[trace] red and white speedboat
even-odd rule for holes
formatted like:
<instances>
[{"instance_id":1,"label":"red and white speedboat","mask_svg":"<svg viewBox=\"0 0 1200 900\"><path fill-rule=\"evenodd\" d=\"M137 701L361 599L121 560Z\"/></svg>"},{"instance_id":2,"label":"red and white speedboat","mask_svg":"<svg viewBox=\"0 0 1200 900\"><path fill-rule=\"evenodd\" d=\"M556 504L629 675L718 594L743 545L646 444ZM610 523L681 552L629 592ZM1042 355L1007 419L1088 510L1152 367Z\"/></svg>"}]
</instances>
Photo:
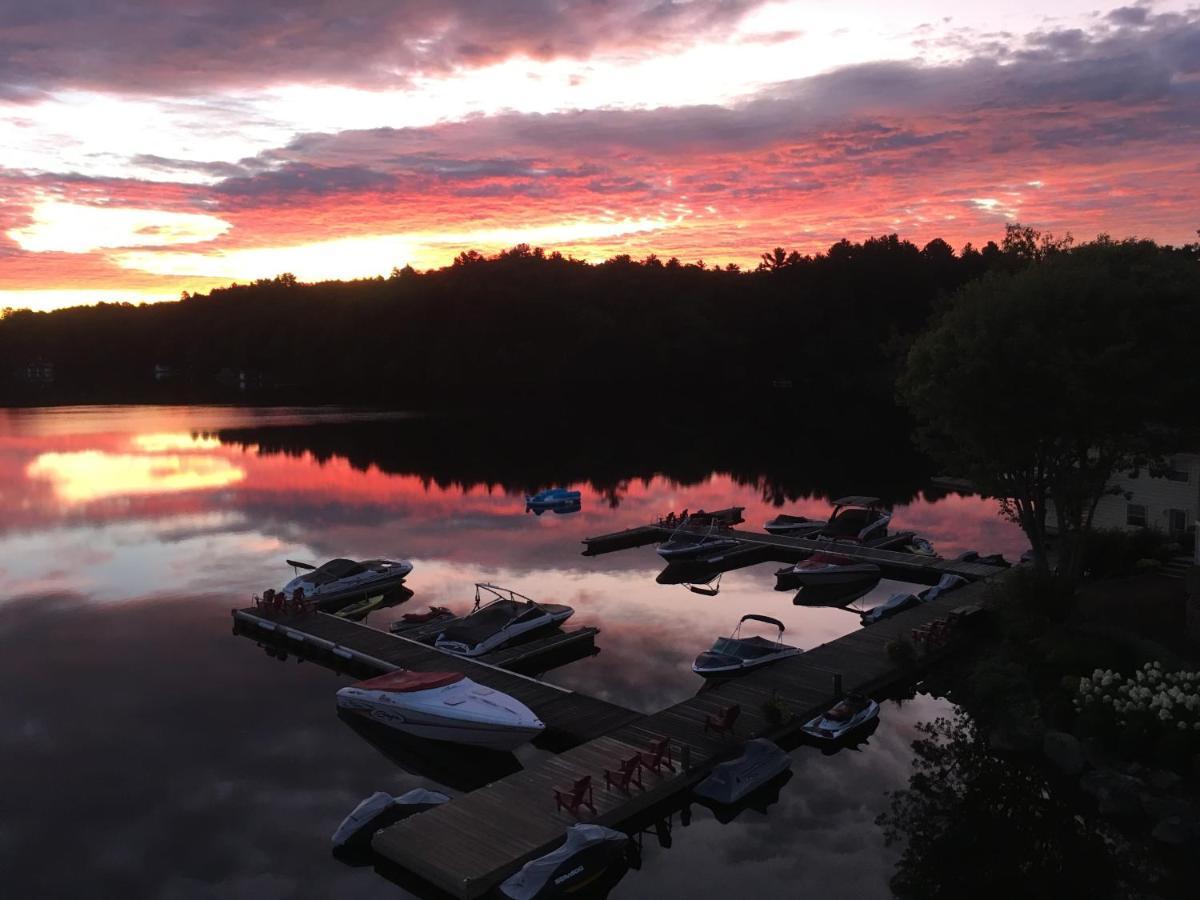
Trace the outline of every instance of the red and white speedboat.
<instances>
[{"instance_id":1,"label":"red and white speedboat","mask_svg":"<svg viewBox=\"0 0 1200 900\"><path fill-rule=\"evenodd\" d=\"M417 737L500 750L512 750L540 734L545 726L530 709L509 695L478 684L459 672L417 672L398 670L340 689L337 693L338 706Z\"/></svg>"},{"instance_id":2,"label":"red and white speedboat","mask_svg":"<svg viewBox=\"0 0 1200 900\"><path fill-rule=\"evenodd\" d=\"M817 552L793 566L781 569L776 572L778 591L809 587L850 586L879 579L881 575L879 567L873 563L865 562L837 553Z\"/></svg>"}]
</instances>

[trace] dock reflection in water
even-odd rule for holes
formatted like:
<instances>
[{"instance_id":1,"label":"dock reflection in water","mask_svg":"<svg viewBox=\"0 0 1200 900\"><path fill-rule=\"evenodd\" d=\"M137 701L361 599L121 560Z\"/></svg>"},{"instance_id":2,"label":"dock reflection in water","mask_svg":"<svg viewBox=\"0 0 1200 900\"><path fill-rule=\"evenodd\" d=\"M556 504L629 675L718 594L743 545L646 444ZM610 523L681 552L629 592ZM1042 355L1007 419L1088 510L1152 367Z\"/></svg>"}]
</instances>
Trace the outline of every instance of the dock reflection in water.
<instances>
[{"instance_id":1,"label":"dock reflection in water","mask_svg":"<svg viewBox=\"0 0 1200 900\"><path fill-rule=\"evenodd\" d=\"M1019 555L1022 541L989 500L919 492L923 474L904 449L880 454L878 429L863 444L871 453L831 452L803 460L747 430L695 444L681 456L678 431L613 434L568 459L531 439L486 455L467 440L451 452L443 428L412 427L414 419L323 410L127 408L0 411L0 567L5 592L0 604L0 679L20 688L0 693L0 764L21 776L7 781L1 863L12 896L396 896L395 888L370 871L344 869L328 856L328 836L347 811L371 792L437 786L436 780L395 764L335 718L333 693L347 682L319 666L267 658L229 633L228 610L290 577L285 558L400 556L414 561L411 602L369 614L368 624L384 628L407 609L439 604L464 613L478 579L511 583L532 597L575 606L580 621L599 626L602 653L549 673L561 685L646 712L690 697L699 687L690 662L739 616L753 611L779 617L800 646L810 647L858 628L857 618L836 609L797 608L774 590L771 563L728 572L713 599L654 582L663 565L651 547L595 559L580 556L582 538L653 519L669 509L746 506L747 527L758 528L779 510L827 516L827 496L862 489L896 502L896 521L929 536L944 555L971 548ZM799 749L793 778L765 818L750 809L725 827L700 810L669 854L648 845L641 866L615 886L613 897L737 894L791 896L820 887L823 896L883 897L896 858L874 825L883 790L902 787L908 777L913 723L943 704L919 700L885 712L868 752L825 756ZM562 516L526 516L523 495L553 483L583 491L582 511ZM867 457L894 461L894 472L869 467ZM897 590L885 581L865 601Z\"/></svg>"}]
</instances>

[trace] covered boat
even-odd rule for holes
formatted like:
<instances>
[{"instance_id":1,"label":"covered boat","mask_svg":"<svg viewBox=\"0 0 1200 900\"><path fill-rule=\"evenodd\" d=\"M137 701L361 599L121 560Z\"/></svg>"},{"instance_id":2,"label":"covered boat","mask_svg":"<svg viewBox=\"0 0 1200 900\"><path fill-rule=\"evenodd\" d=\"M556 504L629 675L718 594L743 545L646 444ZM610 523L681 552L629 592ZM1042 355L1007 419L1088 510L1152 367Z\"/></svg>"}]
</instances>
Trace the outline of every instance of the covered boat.
<instances>
[{"instance_id":1,"label":"covered boat","mask_svg":"<svg viewBox=\"0 0 1200 900\"><path fill-rule=\"evenodd\" d=\"M474 611L449 625L436 639L435 647L460 655L471 657L479 656L503 646L518 637L541 628L559 624L571 616L574 611L571 607L559 604L539 603L510 589L484 583L477 583ZM481 606L481 591L489 593L496 598Z\"/></svg>"},{"instance_id":2,"label":"covered boat","mask_svg":"<svg viewBox=\"0 0 1200 900\"><path fill-rule=\"evenodd\" d=\"M563 844L549 853L527 863L515 874L502 883L499 888L502 895L513 900L537 900L574 894L602 879L605 875L626 864L626 852L629 840L626 834L600 825L581 823L568 827Z\"/></svg>"},{"instance_id":3,"label":"covered boat","mask_svg":"<svg viewBox=\"0 0 1200 900\"><path fill-rule=\"evenodd\" d=\"M333 611L356 601L382 594L400 585L413 568L412 563L406 560L373 559L361 561L337 558L318 566L293 560L286 560L295 569L305 569L304 574L298 574L282 588L285 594L294 597L298 588L305 597L323 611Z\"/></svg>"},{"instance_id":4,"label":"covered boat","mask_svg":"<svg viewBox=\"0 0 1200 900\"><path fill-rule=\"evenodd\" d=\"M581 491L557 487L544 490L534 494L525 496L526 512L533 512L540 515L543 511L550 510L556 512L575 512L581 508Z\"/></svg>"},{"instance_id":5,"label":"covered boat","mask_svg":"<svg viewBox=\"0 0 1200 900\"><path fill-rule=\"evenodd\" d=\"M767 533L797 537L803 537L815 535L827 526L827 521L803 516L797 516L785 514L780 514L763 524Z\"/></svg>"},{"instance_id":6,"label":"covered boat","mask_svg":"<svg viewBox=\"0 0 1200 900\"><path fill-rule=\"evenodd\" d=\"M816 552L793 566L782 568L776 572L776 590L789 590L798 588L843 585L848 587L879 580L882 572L877 565L840 554L828 552Z\"/></svg>"},{"instance_id":7,"label":"covered boat","mask_svg":"<svg viewBox=\"0 0 1200 900\"><path fill-rule=\"evenodd\" d=\"M693 663L693 671L704 677L731 677L790 656L802 653L801 649L784 644L781 637L786 627L779 620L759 614L748 614L741 617L731 636L718 638L711 649L700 654ZM745 638L740 634L743 623L749 620L762 622L778 628L778 638L773 641L757 635Z\"/></svg>"},{"instance_id":8,"label":"covered boat","mask_svg":"<svg viewBox=\"0 0 1200 900\"><path fill-rule=\"evenodd\" d=\"M736 546L738 542L729 532L729 527L721 520L710 515L701 518L699 514L684 518L665 542L656 549L659 555L668 560L683 559L708 558L718 551Z\"/></svg>"},{"instance_id":9,"label":"covered boat","mask_svg":"<svg viewBox=\"0 0 1200 900\"><path fill-rule=\"evenodd\" d=\"M735 804L747 795L790 768L792 761L790 755L773 742L764 738L757 738L746 743L740 756L715 766L710 775L694 787L694 793L699 797L724 805Z\"/></svg>"},{"instance_id":10,"label":"covered boat","mask_svg":"<svg viewBox=\"0 0 1200 900\"><path fill-rule=\"evenodd\" d=\"M397 797L379 791L360 802L342 822L331 838L334 851L349 850L365 847L374 833L409 816L449 801L449 797L443 793L417 788Z\"/></svg>"},{"instance_id":11,"label":"covered boat","mask_svg":"<svg viewBox=\"0 0 1200 900\"><path fill-rule=\"evenodd\" d=\"M866 625L875 623L905 610L920 605L924 599L911 593L897 593L890 596L885 602L861 615L862 624Z\"/></svg>"},{"instance_id":12,"label":"covered boat","mask_svg":"<svg viewBox=\"0 0 1200 900\"><path fill-rule=\"evenodd\" d=\"M967 580L961 576L947 573L943 575L935 586L930 587L919 593L919 597L925 601L930 601L935 599L942 594L952 591L967 584Z\"/></svg>"},{"instance_id":13,"label":"covered boat","mask_svg":"<svg viewBox=\"0 0 1200 900\"><path fill-rule=\"evenodd\" d=\"M511 696L476 683L462 674L453 672L417 672L399 670L340 689L337 693L338 706L417 737L509 751L540 734L545 726L530 709Z\"/></svg>"},{"instance_id":14,"label":"covered boat","mask_svg":"<svg viewBox=\"0 0 1200 900\"><path fill-rule=\"evenodd\" d=\"M844 699L827 711L815 717L805 724L802 730L807 734L822 741L835 741L877 717L879 710L878 704L870 698L859 694L847 694Z\"/></svg>"}]
</instances>

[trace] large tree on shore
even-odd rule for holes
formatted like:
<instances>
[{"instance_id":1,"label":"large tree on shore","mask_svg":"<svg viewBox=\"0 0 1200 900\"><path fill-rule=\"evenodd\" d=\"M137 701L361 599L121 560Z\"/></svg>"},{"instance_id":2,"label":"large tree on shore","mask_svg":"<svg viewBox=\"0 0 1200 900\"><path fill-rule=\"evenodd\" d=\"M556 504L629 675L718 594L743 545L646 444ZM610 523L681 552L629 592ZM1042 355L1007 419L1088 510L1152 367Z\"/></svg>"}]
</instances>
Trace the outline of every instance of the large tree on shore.
<instances>
[{"instance_id":1,"label":"large tree on shore","mask_svg":"<svg viewBox=\"0 0 1200 900\"><path fill-rule=\"evenodd\" d=\"M1193 417L1198 378L1194 356L1200 331L1200 266L1193 247L1177 250L1142 241L1100 240L1025 261L1011 273L994 272L962 289L910 349L899 385L901 396L921 421L923 442L947 468L972 479L983 490L1002 499L1031 541L1040 571L1048 571L1044 550L1048 512L1052 506L1063 549L1059 570L1072 577L1080 575L1083 549L1096 507L1117 472L1139 466L1172 449L1179 430Z\"/></svg>"}]
</instances>

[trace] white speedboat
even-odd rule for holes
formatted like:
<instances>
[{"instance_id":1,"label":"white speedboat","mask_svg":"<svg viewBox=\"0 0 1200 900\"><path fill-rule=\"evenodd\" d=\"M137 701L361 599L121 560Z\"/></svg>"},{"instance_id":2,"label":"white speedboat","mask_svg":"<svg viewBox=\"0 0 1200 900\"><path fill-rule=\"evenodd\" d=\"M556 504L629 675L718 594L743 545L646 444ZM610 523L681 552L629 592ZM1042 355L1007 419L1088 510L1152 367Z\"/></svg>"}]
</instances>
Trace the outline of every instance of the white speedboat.
<instances>
[{"instance_id":1,"label":"white speedboat","mask_svg":"<svg viewBox=\"0 0 1200 900\"><path fill-rule=\"evenodd\" d=\"M696 516L685 517L666 540L657 549L658 554L667 560L701 558L708 558L718 551L738 546L738 541L728 533L728 527L723 521L710 515L702 517Z\"/></svg>"},{"instance_id":2,"label":"white speedboat","mask_svg":"<svg viewBox=\"0 0 1200 900\"><path fill-rule=\"evenodd\" d=\"M509 695L478 684L460 673L446 672L417 672L398 670L341 688L337 693L338 706L417 737L501 750L511 750L543 732L544 725L530 709Z\"/></svg>"},{"instance_id":3,"label":"white speedboat","mask_svg":"<svg viewBox=\"0 0 1200 900\"><path fill-rule=\"evenodd\" d=\"M399 796L393 796L383 792L377 792L360 802L342 822L332 837L333 849L340 850L361 846L376 832L409 816L449 801L449 796L439 792L417 788Z\"/></svg>"},{"instance_id":4,"label":"white speedboat","mask_svg":"<svg viewBox=\"0 0 1200 900\"><path fill-rule=\"evenodd\" d=\"M695 795L719 804L727 805L736 803L752 792L791 767L791 757L776 744L766 738L757 738L746 743L740 756L716 766L708 776L694 788Z\"/></svg>"},{"instance_id":5,"label":"white speedboat","mask_svg":"<svg viewBox=\"0 0 1200 900\"><path fill-rule=\"evenodd\" d=\"M790 656L802 653L801 649L782 643L782 637L785 627L779 620L758 614L747 614L742 617L730 637L718 638L711 649L700 654L693 663L693 671L704 677L731 677ZM774 641L758 636L743 638L740 634L743 623L748 620L763 622L778 627L778 639Z\"/></svg>"},{"instance_id":6,"label":"white speedboat","mask_svg":"<svg viewBox=\"0 0 1200 900\"><path fill-rule=\"evenodd\" d=\"M835 741L877 717L879 710L878 704L868 697L856 694L850 694L830 709L807 722L802 729L806 734L823 741Z\"/></svg>"},{"instance_id":7,"label":"white speedboat","mask_svg":"<svg viewBox=\"0 0 1200 900\"><path fill-rule=\"evenodd\" d=\"M305 569L304 574L298 574L284 586L283 590L289 597L294 596L297 589L301 589L305 598L316 603L317 607L325 611L333 611L356 601L383 594L402 583L414 566L407 560L374 559L358 561L338 557L319 566L293 560L286 560L295 569Z\"/></svg>"},{"instance_id":8,"label":"white speedboat","mask_svg":"<svg viewBox=\"0 0 1200 900\"><path fill-rule=\"evenodd\" d=\"M817 551L797 564L776 571L776 590L786 590L809 587L850 586L869 581L878 581L882 571L873 563L861 561L841 554Z\"/></svg>"},{"instance_id":9,"label":"white speedboat","mask_svg":"<svg viewBox=\"0 0 1200 900\"><path fill-rule=\"evenodd\" d=\"M475 657L492 651L531 631L561 623L574 613L571 607L559 604L539 603L512 590L480 582L476 587L475 610L447 627L436 639L435 647L463 656ZM495 599L481 607L481 590L494 595Z\"/></svg>"}]
</instances>

